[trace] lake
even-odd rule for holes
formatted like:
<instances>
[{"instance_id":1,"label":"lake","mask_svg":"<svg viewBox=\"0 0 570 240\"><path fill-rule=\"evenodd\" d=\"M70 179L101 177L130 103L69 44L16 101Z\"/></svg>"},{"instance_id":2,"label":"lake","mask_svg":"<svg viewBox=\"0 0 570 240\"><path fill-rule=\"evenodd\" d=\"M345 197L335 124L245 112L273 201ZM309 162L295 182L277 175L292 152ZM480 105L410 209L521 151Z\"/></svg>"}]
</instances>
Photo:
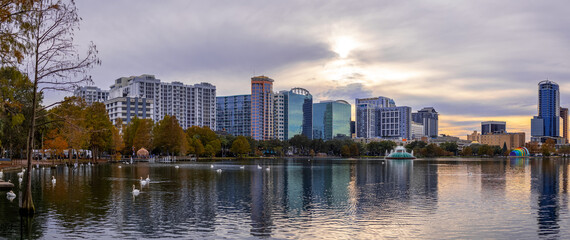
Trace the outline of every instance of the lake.
<instances>
[{"instance_id":1,"label":"lake","mask_svg":"<svg viewBox=\"0 0 570 240\"><path fill-rule=\"evenodd\" d=\"M570 234L568 203L568 181L569 161L562 159L473 159L447 158L443 159L422 159L413 161L346 159L262 159L241 161L156 163L83 165L76 169L60 166L54 169L33 169L33 195L37 213L31 221L19 218L18 203L21 199L16 172L5 173L3 178L16 183L16 199L9 201L4 191L0 193L0 237L43 239L79 238L120 239L130 238L239 239L273 238L280 239L368 239L391 238L435 239L456 238L490 238L509 239L564 238ZM141 188L139 179L148 175L152 181ZM132 194L133 183L141 192L137 197ZM50 176L55 176L57 183L52 184Z\"/></svg>"}]
</instances>

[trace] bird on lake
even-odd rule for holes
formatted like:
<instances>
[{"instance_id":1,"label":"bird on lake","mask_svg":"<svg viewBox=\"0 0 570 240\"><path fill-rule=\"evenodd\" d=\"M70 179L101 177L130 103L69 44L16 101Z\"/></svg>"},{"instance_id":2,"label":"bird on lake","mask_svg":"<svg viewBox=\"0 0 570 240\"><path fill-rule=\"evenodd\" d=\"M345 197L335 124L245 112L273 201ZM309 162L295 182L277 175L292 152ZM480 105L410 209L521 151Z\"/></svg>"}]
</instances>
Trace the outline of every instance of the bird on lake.
<instances>
[{"instance_id":1,"label":"bird on lake","mask_svg":"<svg viewBox=\"0 0 570 240\"><path fill-rule=\"evenodd\" d=\"M51 179L52 184L56 184L56 180L54 176L52 176L52 181Z\"/></svg>"},{"instance_id":2,"label":"bird on lake","mask_svg":"<svg viewBox=\"0 0 570 240\"><path fill-rule=\"evenodd\" d=\"M15 198L16 196L16 194L11 190L7 193L7 197L10 198Z\"/></svg>"},{"instance_id":3,"label":"bird on lake","mask_svg":"<svg viewBox=\"0 0 570 240\"><path fill-rule=\"evenodd\" d=\"M142 176L141 178L140 176L140 181L141 187L145 186L147 184L146 180L143 180Z\"/></svg>"},{"instance_id":4,"label":"bird on lake","mask_svg":"<svg viewBox=\"0 0 570 240\"><path fill-rule=\"evenodd\" d=\"M266 171L270 171L270 167L268 167L267 166Z\"/></svg>"},{"instance_id":5,"label":"bird on lake","mask_svg":"<svg viewBox=\"0 0 570 240\"><path fill-rule=\"evenodd\" d=\"M212 165L209 167L213 169L214 167L214 165Z\"/></svg>"},{"instance_id":6,"label":"bird on lake","mask_svg":"<svg viewBox=\"0 0 570 240\"><path fill-rule=\"evenodd\" d=\"M217 173L221 173L222 171L222 169L217 169L216 171Z\"/></svg>"},{"instance_id":7,"label":"bird on lake","mask_svg":"<svg viewBox=\"0 0 570 240\"><path fill-rule=\"evenodd\" d=\"M25 171L23 168L22 171L17 173L17 176L21 178L22 177L23 177Z\"/></svg>"},{"instance_id":8,"label":"bird on lake","mask_svg":"<svg viewBox=\"0 0 570 240\"><path fill-rule=\"evenodd\" d=\"M246 167L242 165L241 167L240 165L240 169L244 169Z\"/></svg>"},{"instance_id":9,"label":"bird on lake","mask_svg":"<svg viewBox=\"0 0 570 240\"><path fill-rule=\"evenodd\" d=\"M121 169L123 167L119 165L118 168Z\"/></svg>"},{"instance_id":10,"label":"bird on lake","mask_svg":"<svg viewBox=\"0 0 570 240\"><path fill-rule=\"evenodd\" d=\"M4 178L3 177L3 170L0 170L0 179Z\"/></svg>"},{"instance_id":11,"label":"bird on lake","mask_svg":"<svg viewBox=\"0 0 570 240\"><path fill-rule=\"evenodd\" d=\"M132 193L135 197L136 196L140 194L140 190L136 189L134 183L133 185L133 189Z\"/></svg>"},{"instance_id":12,"label":"bird on lake","mask_svg":"<svg viewBox=\"0 0 570 240\"><path fill-rule=\"evenodd\" d=\"M261 169L263 168L259 165L257 165L257 169Z\"/></svg>"},{"instance_id":13,"label":"bird on lake","mask_svg":"<svg viewBox=\"0 0 570 240\"><path fill-rule=\"evenodd\" d=\"M174 167L177 169L180 167L177 165Z\"/></svg>"},{"instance_id":14,"label":"bird on lake","mask_svg":"<svg viewBox=\"0 0 570 240\"><path fill-rule=\"evenodd\" d=\"M21 177L19 177L18 182L19 180L20 188L23 180L23 178Z\"/></svg>"},{"instance_id":15,"label":"bird on lake","mask_svg":"<svg viewBox=\"0 0 570 240\"><path fill-rule=\"evenodd\" d=\"M146 181L148 183L150 183L150 179L148 174L147 176Z\"/></svg>"}]
</instances>

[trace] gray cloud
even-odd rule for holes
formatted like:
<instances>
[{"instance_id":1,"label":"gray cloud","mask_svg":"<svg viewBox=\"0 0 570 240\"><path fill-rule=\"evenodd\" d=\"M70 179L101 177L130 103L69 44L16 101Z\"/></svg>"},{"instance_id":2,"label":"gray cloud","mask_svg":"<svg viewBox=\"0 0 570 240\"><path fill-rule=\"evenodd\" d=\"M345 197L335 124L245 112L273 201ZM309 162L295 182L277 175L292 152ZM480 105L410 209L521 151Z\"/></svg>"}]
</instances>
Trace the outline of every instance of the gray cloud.
<instances>
[{"instance_id":1,"label":"gray cloud","mask_svg":"<svg viewBox=\"0 0 570 240\"><path fill-rule=\"evenodd\" d=\"M536 115L536 83L547 77L559 83L562 91L561 104L569 107L570 67L569 61L570 17L566 12L568 3L560 0L551 1L547 4L529 0L500 2L488 0L474 2L456 1L343 1L288 1L276 2L260 1L169 1L165 2L124 0L115 1L111 4L83 0L78 2L79 12L84 20L76 38L78 44L95 41L104 64L91 72L98 86L106 88L118 77L150 73L165 81L182 81L190 84L206 80L216 85L220 95L249 93L249 78L255 74L265 74L276 79L276 90L292 87L305 87L318 99L345 99L352 102L357 97L384 96L395 98L397 105L408 105L414 108L433 105L441 114L491 116ZM330 46L336 36L350 36L360 43L348 56L351 61L350 69L340 77L325 71L344 71L340 67L328 64L338 58ZM389 75L390 71L419 74L399 79ZM374 70L386 70L377 74L370 74Z\"/></svg>"}]
</instances>

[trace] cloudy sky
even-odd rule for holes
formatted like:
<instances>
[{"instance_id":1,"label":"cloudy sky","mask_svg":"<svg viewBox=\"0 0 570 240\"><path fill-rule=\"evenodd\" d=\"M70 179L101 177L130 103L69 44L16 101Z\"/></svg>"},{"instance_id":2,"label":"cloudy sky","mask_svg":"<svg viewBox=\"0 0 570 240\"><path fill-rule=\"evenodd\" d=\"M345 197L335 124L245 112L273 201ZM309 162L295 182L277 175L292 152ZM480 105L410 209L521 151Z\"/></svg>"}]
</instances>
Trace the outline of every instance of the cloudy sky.
<instances>
[{"instance_id":1,"label":"cloudy sky","mask_svg":"<svg viewBox=\"0 0 570 240\"><path fill-rule=\"evenodd\" d=\"M462 136L480 128L480 121L491 120L507 121L507 131L530 131L530 118L536 114L537 82L547 78L558 83L561 88L561 105L570 107L570 81L570 14L567 14L570 4L566 1L427 1L334 1L235 1L165 1L117 0L108 2L81 0L76 2L83 21L75 39L78 46L93 40L99 50L102 64L91 71L96 86L107 89L117 77L147 74L153 74L164 82L179 81L189 84L209 82L217 86L219 96L250 93L250 78L254 75L267 75L275 80L274 90L285 90L295 87L304 87L312 93L316 101L342 99L353 103L356 97L386 96L394 99L397 105L406 105L417 111L425 106L433 106L440 114L440 133Z\"/></svg>"}]
</instances>

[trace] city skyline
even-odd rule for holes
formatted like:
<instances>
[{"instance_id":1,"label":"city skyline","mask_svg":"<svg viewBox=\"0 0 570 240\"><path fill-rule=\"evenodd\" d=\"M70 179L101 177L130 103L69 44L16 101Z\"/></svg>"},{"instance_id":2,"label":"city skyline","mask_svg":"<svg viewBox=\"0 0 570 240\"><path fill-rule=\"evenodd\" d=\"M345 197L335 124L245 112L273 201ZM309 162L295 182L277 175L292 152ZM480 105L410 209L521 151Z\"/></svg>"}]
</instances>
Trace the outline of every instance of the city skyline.
<instances>
[{"instance_id":1,"label":"city skyline","mask_svg":"<svg viewBox=\"0 0 570 240\"><path fill-rule=\"evenodd\" d=\"M354 105L354 98L384 96L392 98L416 111L432 105L440 114L440 133L463 136L478 128L481 121L499 120L508 122L509 130L530 132L530 117L537 113L536 84L547 77L560 85L561 106L568 106L568 74L564 56L568 49L563 44L567 38L561 29L565 29L563 7L530 2L502 3L487 2L471 3L395 3L361 2L345 5L341 2L313 3L289 2L270 5L262 2L233 2L217 3L177 2L161 3L120 1L109 6L81 0L78 5L83 20L77 43L93 40L98 47L103 64L91 72L97 87L106 88L118 77L150 73L168 82L179 81L188 84L200 82L210 82L218 87L218 97L249 93L249 81L252 76L265 75L275 79L275 90L297 87L307 88L313 94L315 101L343 99Z\"/></svg>"}]
</instances>

